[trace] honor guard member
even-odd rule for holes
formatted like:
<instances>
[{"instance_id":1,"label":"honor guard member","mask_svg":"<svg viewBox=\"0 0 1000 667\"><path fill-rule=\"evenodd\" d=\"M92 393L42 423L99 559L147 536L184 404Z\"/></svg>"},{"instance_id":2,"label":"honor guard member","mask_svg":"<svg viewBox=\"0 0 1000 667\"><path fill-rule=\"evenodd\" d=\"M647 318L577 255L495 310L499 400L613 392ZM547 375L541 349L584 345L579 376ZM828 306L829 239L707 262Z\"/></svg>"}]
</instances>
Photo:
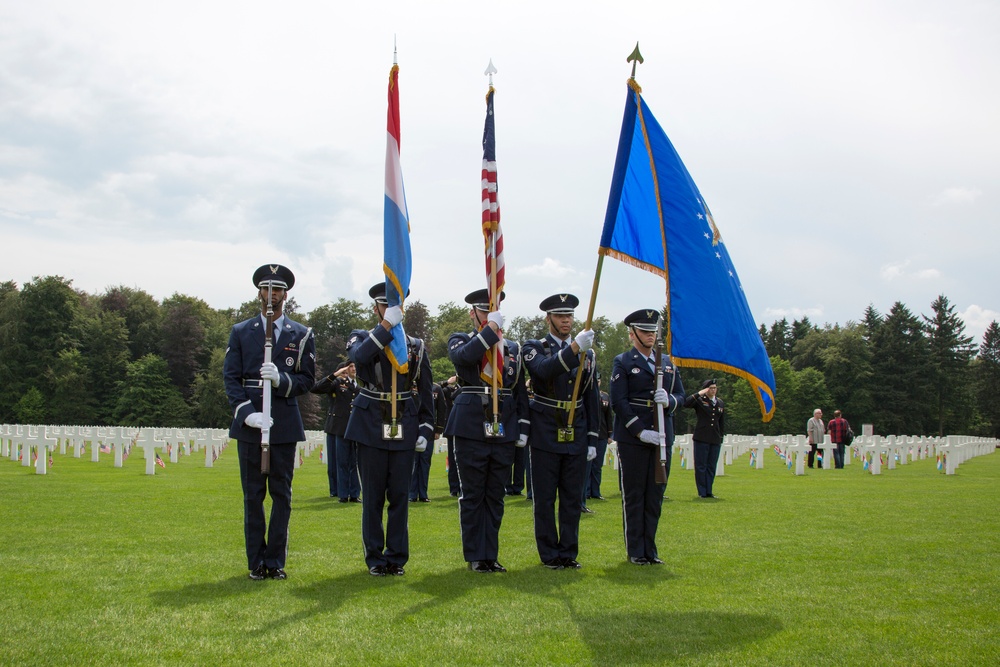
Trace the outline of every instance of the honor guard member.
<instances>
[{"instance_id":1,"label":"honor guard member","mask_svg":"<svg viewBox=\"0 0 1000 667\"><path fill-rule=\"evenodd\" d=\"M483 289L468 294L464 300L471 305L470 316L474 332L453 334L448 341L449 356L455 367L459 387L444 433L455 438L454 455L459 481L460 524L464 558L472 571L479 573L507 572L497 560L499 533L504 512L504 496L514 458L515 447L524 447L528 439L528 409L524 370L519 346L516 342L500 338L505 319L499 311L490 312L488 290ZM486 353L492 360L494 347L501 339L503 348L499 360L497 418L493 415L492 382L483 363Z\"/></svg>"},{"instance_id":2,"label":"honor guard member","mask_svg":"<svg viewBox=\"0 0 1000 667\"><path fill-rule=\"evenodd\" d=\"M235 413L228 436L236 439L244 502L244 526L247 561L251 579L284 579L291 505L291 488L297 442L306 440L296 397L308 392L313 387L315 368L315 346L311 330L283 314L286 292L294 286L294 274L284 266L273 264L260 267L253 275L253 283L257 289L262 313L232 327L224 360L223 373L227 397ZM270 471L268 475L261 474L261 430L266 420L270 420ZM264 357L267 302L269 294L273 313L273 334L272 363L264 364ZM262 414L263 388L265 381L272 386L271 415ZM266 493L271 499L270 521L265 522L264 503Z\"/></svg>"},{"instance_id":3,"label":"honor guard member","mask_svg":"<svg viewBox=\"0 0 1000 667\"><path fill-rule=\"evenodd\" d=\"M571 334L578 298L570 294L556 294L542 301L539 307L545 314L549 332L544 339L525 341L522 351L534 395L530 401L530 473L536 543L542 564L551 569L578 569L579 527L583 488L587 460L595 458L599 426L599 403L597 386L593 379L596 368L593 347L594 331L583 330L573 338ZM577 371L581 364L581 354L584 358L580 390L575 405L571 405ZM555 510L557 495L559 503L557 530ZM573 423L569 423L570 407L574 409Z\"/></svg>"},{"instance_id":4,"label":"honor guard member","mask_svg":"<svg viewBox=\"0 0 1000 667\"><path fill-rule=\"evenodd\" d=\"M311 392L329 397L330 405L324 429L327 435L327 460L330 494L331 498L337 496L341 503L353 502L360 503L360 483L357 464L357 445L346 439L345 434L354 398L358 392L354 364L345 360L339 364L335 372L318 381Z\"/></svg>"},{"instance_id":5,"label":"honor guard member","mask_svg":"<svg viewBox=\"0 0 1000 667\"><path fill-rule=\"evenodd\" d=\"M655 426L656 405L662 405L667 449L666 472L669 477L670 453L674 440L673 413L685 400L684 388L676 369L666 355L661 355L662 383L657 387L657 369L653 350L660 313L654 309L634 311L624 319L633 348L617 356L613 361L609 395L615 415L613 433L618 447L620 485L622 494L624 538L629 561L636 565L659 564L663 562L658 556L655 540L666 484L657 484L655 478L656 468L660 463L659 433Z\"/></svg>"},{"instance_id":6,"label":"honor guard member","mask_svg":"<svg viewBox=\"0 0 1000 667\"><path fill-rule=\"evenodd\" d=\"M347 345L348 358L355 363L359 387L345 436L358 444L358 460L362 491L362 534L366 563L372 576L402 575L409 556L408 535L408 493L412 474L415 450L423 451L434 436L434 407L432 401L430 365L423 340L407 336L408 374L397 374L385 350L392 340L391 328L403 320L400 306L387 307L384 283L378 283L368 291L374 302L373 311L379 322L371 331L357 330L352 332ZM398 424L394 434L391 423L391 401L395 398ZM388 501L387 519L383 532L382 515ZM396 396L391 396L394 373L396 377Z\"/></svg>"},{"instance_id":7,"label":"honor guard member","mask_svg":"<svg viewBox=\"0 0 1000 667\"><path fill-rule=\"evenodd\" d=\"M696 426L693 432L693 453L695 468L695 479L699 497L704 498L716 498L713 493L713 485L724 434L724 408L722 399L716 396L717 390L716 379L709 379L704 382L698 392L687 397L684 405L695 410L697 418Z\"/></svg>"}]
</instances>

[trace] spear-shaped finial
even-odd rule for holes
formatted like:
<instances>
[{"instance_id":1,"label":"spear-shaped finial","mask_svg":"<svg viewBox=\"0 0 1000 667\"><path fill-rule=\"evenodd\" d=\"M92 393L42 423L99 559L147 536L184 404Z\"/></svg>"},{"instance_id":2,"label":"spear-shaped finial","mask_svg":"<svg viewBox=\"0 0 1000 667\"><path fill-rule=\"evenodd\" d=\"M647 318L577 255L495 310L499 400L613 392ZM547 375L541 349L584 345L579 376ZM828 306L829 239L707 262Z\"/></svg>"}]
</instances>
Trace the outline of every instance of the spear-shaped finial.
<instances>
[{"instance_id":1,"label":"spear-shaped finial","mask_svg":"<svg viewBox=\"0 0 1000 667\"><path fill-rule=\"evenodd\" d=\"M398 64L397 59L397 51L396 36L394 33L394 49L393 64L396 65ZM633 78L634 76L634 67L633 69Z\"/></svg>"},{"instance_id":2,"label":"spear-shaped finial","mask_svg":"<svg viewBox=\"0 0 1000 667\"><path fill-rule=\"evenodd\" d=\"M632 63L631 79L634 80L636 72L636 63L643 63L644 61L639 49L638 41L632 53L628 56L627 61Z\"/></svg>"},{"instance_id":3,"label":"spear-shaped finial","mask_svg":"<svg viewBox=\"0 0 1000 667\"><path fill-rule=\"evenodd\" d=\"M489 64L485 71L484 70L484 75L489 75L489 86L492 87L493 85L492 75L498 72L497 71L490 58Z\"/></svg>"}]
</instances>

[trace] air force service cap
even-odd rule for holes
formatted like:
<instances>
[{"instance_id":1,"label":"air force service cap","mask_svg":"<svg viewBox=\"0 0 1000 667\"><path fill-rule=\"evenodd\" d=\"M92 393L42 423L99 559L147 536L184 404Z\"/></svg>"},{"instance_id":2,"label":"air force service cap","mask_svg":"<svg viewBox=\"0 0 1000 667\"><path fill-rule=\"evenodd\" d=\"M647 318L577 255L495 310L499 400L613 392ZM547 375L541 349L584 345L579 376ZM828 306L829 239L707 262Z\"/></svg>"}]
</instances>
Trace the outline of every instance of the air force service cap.
<instances>
[{"instance_id":1,"label":"air force service cap","mask_svg":"<svg viewBox=\"0 0 1000 667\"><path fill-rule=\"evenodd\" d=\"M383 304L387 304L388 302L386 296L386 286L385 282L380 282L372 286L369 291L369 295L376 303ZM409 297L409 289L405 297Z\"/></svg>"},{"instance_id":2,"label":"air force service cap","mask_svg":"<svg viewBox=\"0 0 1000 667\"><path fill-rule=\"evenodd\" d=\"M642 331L653 332L657 331L657 324L660 318L660 312L654 309L640 309L626 316L623 321L625 325Z\"/></svg>"},{"instance_id":3,"label":"air force service cap","mask_svg":"<svg viewBox=\"0 0 1000 667\"><path fill-rule=\"evenodd\" d=\"M273 287L288 290L292 288L295 282L295 278L291 270L284 266L279 264L267 264L260 267L254 272L252 280L255 286L259 288Z\"/></svg>"},{"instance_id":4,"label":"air force service cap","mask_svg":"<svg viewBox=\"0 0 1000 667\"><path fill-rule=\"evenodd\" d=\"M575 309L579 304L579 299L575 296L571 294L555 294L543 300L539 305L540 310L552 314L573 314Z\"/></svg>"},{"instance_id":5,"label":"air force service cap","mask_svg":"<svg viewBox=\"0 0 1000 667\"><path fill-rule=\"evenodd\" d=\"M490 308L489 303L489 290L485 288L469 293L465 298L465 302L477 310L489 312ZM499 299L501 302L505 297L505 292L501 291Z\"/></svg>"}]
</instances>

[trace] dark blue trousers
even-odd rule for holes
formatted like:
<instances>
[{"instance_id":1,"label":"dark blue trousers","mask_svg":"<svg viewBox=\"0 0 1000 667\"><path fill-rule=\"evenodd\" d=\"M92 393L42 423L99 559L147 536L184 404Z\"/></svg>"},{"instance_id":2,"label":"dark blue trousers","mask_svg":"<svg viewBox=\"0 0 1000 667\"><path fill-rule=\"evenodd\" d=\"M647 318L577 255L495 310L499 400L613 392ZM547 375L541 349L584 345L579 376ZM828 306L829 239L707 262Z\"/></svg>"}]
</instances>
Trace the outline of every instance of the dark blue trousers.
<instances>
[{"instance_id":1,"label":"dark blue trousers","mask_svg":"<svg viewBox=\"0 0 1000 667\"><path fill-rule=\"evenodd\" d=\"M628 557L645 558L658 558L655 540L666 484L655 484L655 469L659 462L659 448L644 444L640 445L618 442L619 474L623 506L623 527L627 553Z\"/></svg>"},{"instance_id":2,"label":"dark blue trousers","mask_svg":"<svg viewBox=\"0 0 1000 667\"><path fill-rule=\"evenodd\" d=\"M531 447L529 451L533 500L534 529L538 553L543 562L558 558L576 559L579 548L579 526L582 507L580 501L586 468L586 450L578 454L560 454ZM555 507L557 496L559 504L557 528Z\"/></svg>"},{"instance_id":3,"label":"dark blue trousers","mask_svg":"<svg viewBox=\"0 0 1000 667\"><path fill-rule=\"evenodd\" d=\"M386 450L358 443L358 460L362 490L362 536L367 567L390 564L402 566L408 561L408 490L413 468L414 450ZM384 531L382 519L386 502L388 502L387 517Z\"/></svg>"},{"instance_id":4,"label":"dark blue trousers","mask_svg":"<svg viewBox=\"0 0 1000 667\"><path fill-rule=\"evenodd\" d=\"M409 495L411 501L428 498L428 486L434 443L429 441L424 452L414 452L414 460Z\"/></svg>"},{"instance_id":5,"label":"dark blue trousers","mask_svg":"<svg viewBox=\"0 0 1000 667\"><path fill-rule=\"evenodd\" d=\"M504 511L504 495L513 460L515 447L512 443L502 444L492 444L482 441L456 437L454 446L460 486L459 506L460 510L460 523L464 557L467 562L498 559L498 538Z\"/></svg>"},{"instance_id":6,"label":"dark blue trousers","mask_svg":"<svg viewBox=\"0 0 1000 667\"><path fill-rule=\"evenodd\" d=\"M357 498L361 497L361 490L357 459L357 444L347 439L343 436L335 436L336 440L337 459L337 487L340 499Z\"/></svg>"},{"instance_id":7,"label":"dark blue trousers","mask_svg":"<svg viewBox=\"0 0 1000 667\"><path fill-rule=\"evenodd\" d=\"M326 437L326 450L325 450L327 466L328 480L330 495L332 497L338 496L338 472L337 457L336 436L327 432Z\"/></svg>"},{"instance_id":8,"label":"dark blue trousers","mask_svg":"<svg viewBox=\"0 0 1000 667\"><path fill-rule=\"evenodd\" d=\"M721 444L712 444L696 440L693 440L696 485L700 498L713 495L713 485L716 474L717 465L721 450Z\"/></svg>"},{"instance_id":9,"label":"dark blue trousers","mask_svg":"<svg viewBox=\"0 0 1000 667\"><path fill-rule=\"evenodd\" d=\"M291 507L291 488L296 448L295 443L275 444L270 445L270 474L265 476L260 473L260 443L238 441L237 446L244 503L244 532L248 569L254 569L263 563L267 568L284 568L287 554L288 530ZM272 505L269 521L265 521L264 502L266 495L270 495Z\"/></svg>"}]
</instances>

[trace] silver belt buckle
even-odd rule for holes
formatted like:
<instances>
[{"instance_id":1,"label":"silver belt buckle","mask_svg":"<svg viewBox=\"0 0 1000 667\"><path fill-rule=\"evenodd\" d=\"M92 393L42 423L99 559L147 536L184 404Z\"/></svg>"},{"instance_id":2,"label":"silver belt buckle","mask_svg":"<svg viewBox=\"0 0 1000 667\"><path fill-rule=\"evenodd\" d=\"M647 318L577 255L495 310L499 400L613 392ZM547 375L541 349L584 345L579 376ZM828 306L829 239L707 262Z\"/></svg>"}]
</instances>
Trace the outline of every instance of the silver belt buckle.
<instances>
[{"instance_id":1,"label":"silver belt buckle","mask_svg":"<svg viewBox=\"0 0 1000 667\"><path fill-rule=\"evenodd\" d=\"M505 436L505 430L503 422L492 423L494 422L485 421L483 425L485 437L490 438L501 438Z\"/></svg>"},{"instance_id":2,"label":"silver belt buckle","mask_svg":"<svg viewBox=\"0 0 1000 667\"><path fill-rule=\"evenodd\" d=\"M382 440L403 440L403 424L382 423Z\"/></svg>"}]
</instances>

